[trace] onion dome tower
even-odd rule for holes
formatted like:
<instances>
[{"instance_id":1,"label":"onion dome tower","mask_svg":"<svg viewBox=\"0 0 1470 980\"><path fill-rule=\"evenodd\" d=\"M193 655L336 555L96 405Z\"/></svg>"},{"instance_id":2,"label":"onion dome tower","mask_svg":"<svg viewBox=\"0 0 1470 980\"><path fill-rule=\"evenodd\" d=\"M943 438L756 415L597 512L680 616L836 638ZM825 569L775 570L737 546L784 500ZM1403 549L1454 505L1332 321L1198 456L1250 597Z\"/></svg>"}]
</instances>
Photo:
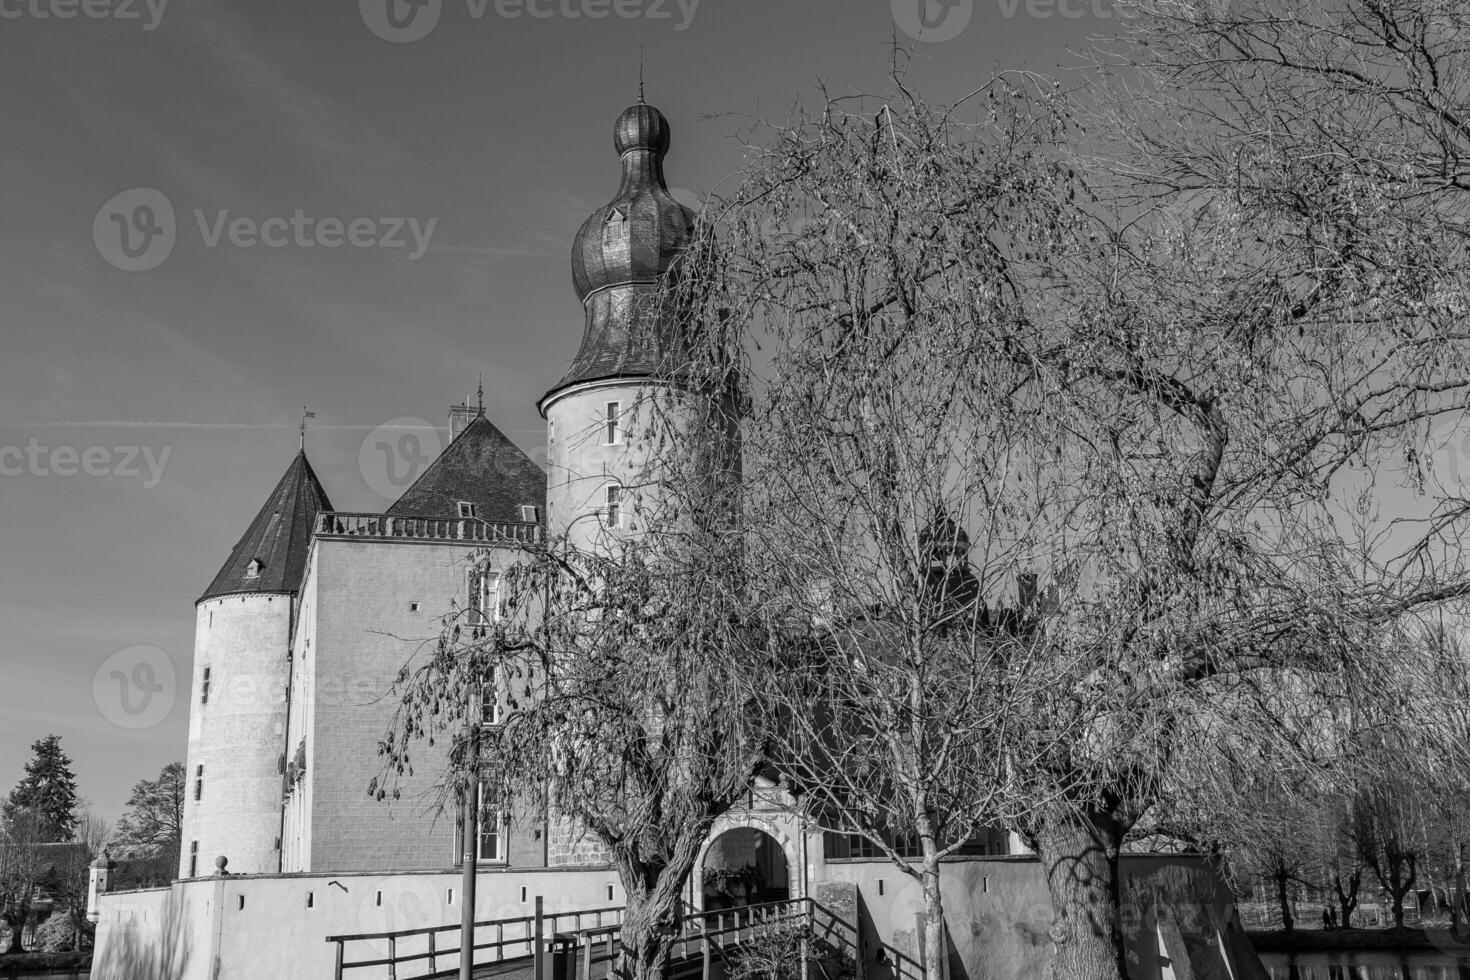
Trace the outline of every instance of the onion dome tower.
<instances>
[{"instance_id":1,"label":"onion dome tower","mask_svg":"<svg viewBox=\"0 0 1470 980\"><path fill-rule=\"evenodd\" d=\"M672 143L669 122L659 110L640 101L621 113L614 126L613 143L621 164L621 182L613 199L588 217L576 235L571 256L573 284L585 314L582 342L565 375L537 405L548 422L548 528L552 534L569 532L575 542L585 546L607 532L637 529L637 501L625 490L650 461L646 446L640 446L639 433L647 426L646 395L662 384L676 347L675 325L656 308L660 282L693 236L694 215L671 195L664 177L664 160Z\"/></svg>"},{"instance_id":2,"label":"onion dome tower","mask_svg":"<svg viewBox=\"0 0 1470 980\"><path fill-rule=\"evenodd\" d=\"M298 453L196 605L196 634L193 682L189 692L190 718L180 877L211 875L217 857L226 856L233 873L272 873L279 870L282 805L281 757L285 750L290 644L316 516L332 507L303 450Z\"/></svg>"}]
</instances>

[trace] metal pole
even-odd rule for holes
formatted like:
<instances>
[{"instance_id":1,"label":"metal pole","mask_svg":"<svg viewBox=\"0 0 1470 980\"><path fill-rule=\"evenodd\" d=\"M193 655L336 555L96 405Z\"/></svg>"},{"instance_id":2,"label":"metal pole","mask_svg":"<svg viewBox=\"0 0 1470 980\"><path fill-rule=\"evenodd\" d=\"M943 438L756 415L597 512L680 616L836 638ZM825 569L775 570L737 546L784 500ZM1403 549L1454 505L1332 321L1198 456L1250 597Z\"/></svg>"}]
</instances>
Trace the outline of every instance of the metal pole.
<instances>
[{"instance_id":1,"label":"metal pole","mask_svg":"<svg viewBox=\"0 0 1470 980\"><path fill-rule=\"evenodd\" d=\"M478 766L478 720L481 707L478 684L471 683L467 692L468 702L466 709L467 749L467 785L462 818L462 883L461 950L459 972L459 980L472 980L474 969L474 933L478 832L478 802L479 789Z\"/></svg>"},{"instance_id":2,"label":"metal pole","mask_svg":"<svg viewBox=\"0 0 1470 980\"><path fill-rule=\"evenodd\" d=\"M545 980L546 971L545 964L545 929L544 920L543 897L538 894L535 898L534 911L534 944L533 955L533 980Z\"/></svg>"}]
</instances>

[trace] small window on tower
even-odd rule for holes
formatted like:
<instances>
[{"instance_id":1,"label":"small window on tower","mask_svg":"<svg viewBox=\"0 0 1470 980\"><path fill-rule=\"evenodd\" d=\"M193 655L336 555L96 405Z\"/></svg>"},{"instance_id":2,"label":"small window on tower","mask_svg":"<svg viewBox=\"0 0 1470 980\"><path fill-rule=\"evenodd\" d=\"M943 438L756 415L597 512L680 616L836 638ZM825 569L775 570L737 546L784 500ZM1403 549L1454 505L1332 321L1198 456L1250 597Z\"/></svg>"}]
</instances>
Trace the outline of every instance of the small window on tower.
<instances>
[{"instance_id":1,"label":"small window on tower","mask_svg":"<svg viewBox=\"0 0 1470 980\"><path fill-rule=\"evenodd\" d=\"M197 876L197 868L198 840L191 841L190 845L188 871L188 877L192 878Z\"/></svg>"},{"instance_id":2,"label":"small window on tower","mask_svg":"<svg viewBox=\"0 0 1470 980\"><path fill-rule=\"evenodd\" d=\"M520 516L522 522L531 523L535 523L539 521L539 508L533 505L520 505Z\"/></svg>"},{"instance_id":3,"label":"small window on tower","mask_svg":"<svg viewBox=\"0 0 1470 980\"><path fill-rule=\"evenodd\" d=\"M627 217L621 212L614 209L609 216L605 224L603 242L605 246L615 245L626 241L629 236Z\"/></svg>"},{"instance_id":4,"label":"small window on tower","mask_svg":"<svg viewBox=\"0 0 1470 980\"><path fill-rule=\"evenodd\" d=\"M604 419L605 437L605 444L612 445L622 443L622 433L620 424L621 410L621 402L617 401L606 402Z\"/></svg>"},{"instance_id":5,"label":"small window on tower","mask_svg":"<svg viewBox=\"0 0 1470 980\"><path fill-rule=\"evenodd\" d=\"M196 771L196 776L194 788L194 800L197 802L202 800L202 793L204 770L204 765L198 765Z\"/></svg>"},{"instance_id":6,"label":"small window on tower","mask_svg":"<svg viewBox=\"0 0 1470 980\"><path fill-rule=\"evenodd\" d=\"M253 558L249 563L246 570L246 578L253 579L258 577L263 563L257 558Z\"/></svg>"},{"instance_id":7,"label":"small window on tower","mask_svg":"<svg viewBox=\"0 0 1470 980\"><path fill-rule=\"evenodd\" d=\"M201 688L201 704L207 704L208 701L211 677L211 668L207 666L203 668Z\"/></svg>"},{"instance_id":8,"label":"small window on tower","mask_svg":"<svg viewBox=\"0 0 1470 980\"><path fill-rule=\"evenodd\" d=\"M458 504L458 513L460 518L467 519L472 519L476 517L476 507L474 503L461 500Z\"/></svg>"},{"instance_id":9,"label":"small window on tower","mask_svg":"<svg viewBox=\"0 0 1470 980\"><path fill-rule=\"evenodd\" d=\"M607 526L615 528L621 528L622 492L622 486L613 484L606 487L606 510L605 514Z\"/></svg>"}]
</instances>

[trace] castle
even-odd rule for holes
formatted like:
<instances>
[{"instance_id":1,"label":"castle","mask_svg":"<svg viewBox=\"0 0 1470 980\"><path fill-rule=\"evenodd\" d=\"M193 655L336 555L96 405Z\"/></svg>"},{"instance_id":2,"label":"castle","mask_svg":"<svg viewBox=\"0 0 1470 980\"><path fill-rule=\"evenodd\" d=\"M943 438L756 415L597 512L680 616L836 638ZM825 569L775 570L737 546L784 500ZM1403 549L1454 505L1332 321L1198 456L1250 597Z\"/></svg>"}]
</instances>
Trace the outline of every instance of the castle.
<instances>
[{"instance_id":1,"label":"castle","mask_svg":"<svg viewBox=\"0 0 1470 980\"><path fill-rule=\"evenodd\" d=\"M198 601L180 877L166 889L100 895L93 978L331 976L330 937L456 923L461 847L455 819L430 807L438 760L420 758L417 772L400 780L401 799L380 802L367 792L393 703L390 691L416 640L431 641L451 608L491 608L501 575L538 534L614 534L628 519L623 491L648 463L635 408L658 384L659 353L634 325L693 230L693 214L671 196L662 171L671 131L663 114L641 100L618 117L613 133L622 179L614 199L589 215L572 248L573 282L585 314L582 342L568 369L537 405L547 424L548 472L544 472L476 407L453 407L448 446L382 514L337 512L302 447ZM812 829L781 786L757 779L745 803L716 820L690 879L686 900L698 909L735 896L746 901L814 897L850 921L864 962L888 964L874 976L916 976L921 891L864 839ZM1038 864L1000 830L977 837L952 859L943 881L953 976L1038 976L1048 954L1049 898ZM482 821L474 850L478 868L477 920L527 914L536 895L561 912L621 904L620 884L600 846L565 822L534 812L505 812ZM1229 898L1190 858L1125 858L1129 886L1186 871L1216 909ZM1143 917L1129 935L1141 978L1173 977L1167 958L1186 951ZM1233 976L1239 956L1226 951L1226 920L1218 915L1202 924L1204 949L1218 949Z\"/></svg>"}]
</instances>

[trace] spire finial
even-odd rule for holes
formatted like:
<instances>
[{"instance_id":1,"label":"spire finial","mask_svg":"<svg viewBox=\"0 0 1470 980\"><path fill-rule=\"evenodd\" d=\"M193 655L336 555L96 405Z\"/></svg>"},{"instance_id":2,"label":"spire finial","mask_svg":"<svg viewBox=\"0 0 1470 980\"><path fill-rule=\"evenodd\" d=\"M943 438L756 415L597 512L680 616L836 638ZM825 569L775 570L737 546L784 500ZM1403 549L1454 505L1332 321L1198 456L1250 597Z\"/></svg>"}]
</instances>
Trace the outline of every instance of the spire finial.
<instances>
[{"instance_id":1,"label":"spire finial","mask_svg":"<svg viewBox=\"0 0 1470 980\"><path fill-rule=\"evenodd\" d=\"M640 43L639 88L638 104L641 105L645 104L644 69L644 46Z\"/></svg>"},{"instance_id":2,"label":"spire finial","mask_svg":"<svg viewBox=\"0 0 1470 980\"><path fill-rule=\"evenodd\" d=\"M477 400L478 404L477 411L477 417L484 417L485 413L484 411L483 390L483 371L481 371L479 377L479 382L477 390Z\"/></svg>"},{"instance_id":3,"label":"spire finial","mask_svg":"<svg viewBox=\"0 0 1470 980\"><path fill-rule=\"evenodd\" d=\"M307 420L315 417L315 413L307 409L307 407L303 405L303 415L300 424L300 450L304 452L304 439L307 426Z\"/></svg>"}]
</instances>

